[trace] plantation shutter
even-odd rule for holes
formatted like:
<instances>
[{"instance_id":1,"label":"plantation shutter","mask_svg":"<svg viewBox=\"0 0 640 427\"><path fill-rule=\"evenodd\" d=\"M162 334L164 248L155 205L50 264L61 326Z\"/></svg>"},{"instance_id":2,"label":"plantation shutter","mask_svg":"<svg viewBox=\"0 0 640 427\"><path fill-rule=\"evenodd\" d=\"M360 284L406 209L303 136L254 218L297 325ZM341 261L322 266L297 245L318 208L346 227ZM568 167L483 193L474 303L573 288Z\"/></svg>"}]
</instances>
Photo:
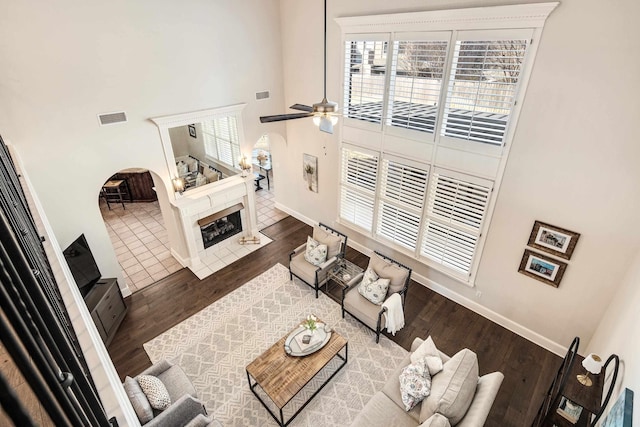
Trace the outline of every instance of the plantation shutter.
<instances>
[{"instance_id":1,"label":"plantation shutter","mask_svg":"<svg viewBox=\"0 0 640 427\"><path fill-rule=\"evenodd\" d=\"M372 231L375 194L377 177L378 159L376 155L349 148L343 148L342 153L341 186L340 213L340 217L368 231Z\"/></svg>"},{"instance_id":2,"label":"plantation shutter","mask_svg":"<svg viewBox=\"0 0 640 427\"><path fill-rule=\"evenodd\" d=\"M354 119L377 123L381 123L383 112L383 102L385 94L385 83L386 75L388 42L379 37L379 40L356 40L352 39L345 42L344 111L345 116Z\"/></svg>"},{"instance_id":3,"label":"plantation shutter","mask_svg":"<svg viewBox=\"0 0 640 427\"><path fill-rule=\"evenodd\" d=\"M509 120L515 101L527 45L527 39L473 40L465 40L463 32L460 40L456 41L446 95L445 109L440 135L498 145L502 145L506 136Z\"/></svg>"},{"instance_id":4,"label":"plantation shutter","mask_svg":"<svg viewBox=\"0 0 640 427\"><path fill-rule=\"evenodd\" d=\"M436 167L431 180L427 204L427 214L422 245L421 254L436 262L457 272L466 275L470 274L477 244L481 231L493 185L490 181L442 169Z\"/></svg>"},{"instance_id":5,"label":"plantation shutter","mask_svg":"<svg viewBox=\"0 0 640 427\"><path fill-rule=\"evenodd\" d=\"M218 160L231 166L236 166L239 160L240 154L239 145L239 141L236 117L230 116L216 118L212 121L203 123L203 128L205 143L205 150L208 155Z\"/></svg>"},{"instance_id":6,"label":"plantation shutter","mask_svg":"<svg viewBox=\"0 0 640 427\"><path fill-rule=\"evenodd\" d=\"M395 243L412 250L416 249L420 227L421 216L425 198L428 176L428 168L425 164L421 166L405 164L408 162L386 158L382 161L381 184L377 230L377 234Z\"/></svg>"},{"instance_id":7,"label":"plantation shutter","mask_svg":"<svg viewBox=\"0 0 640 427\"><path fill-rule=\"evenodd\" d=\"M391 71L387 125L434 133L447 51L448 41L394 41Z\"/></svg>"}]
</instances>

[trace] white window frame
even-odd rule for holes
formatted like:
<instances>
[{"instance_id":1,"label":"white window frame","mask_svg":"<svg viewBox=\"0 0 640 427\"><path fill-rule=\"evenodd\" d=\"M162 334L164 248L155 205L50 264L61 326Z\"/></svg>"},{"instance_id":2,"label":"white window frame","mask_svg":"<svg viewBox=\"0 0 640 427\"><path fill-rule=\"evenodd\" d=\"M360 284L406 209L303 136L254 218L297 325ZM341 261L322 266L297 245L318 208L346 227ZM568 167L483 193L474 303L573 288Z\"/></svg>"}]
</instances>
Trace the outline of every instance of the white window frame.
<instances>
[{"instance_id":1,"label":"white window frame","mask_svg":"<svg viewBox=\"0 0 640 427\"><path fill-rule=\"evenodd\" d=\"M377 239L388 241L391 245L396 246L405 251L415 251L420 246L423 211L427 200L427 193L430 169L430 165L391 155L383 154L379 169L379 188L377 200L377 214L374 228ZM407 226L406 221L395 224L389 224L383 221L383 214L385 209L395 210L406 217L415 217L418 221L416 233L416 241L412 247L405 244L407 233L411 226ZM423 171L426 175L423 188L418 188L419 181L409 178L404 180L404 174L399 180L389 181L388 176L389 164L394 164L396 172L401 168L410 173ZM412 194L422 198L422 202L418 204L404 201L406 197L410 197ZM396 197L388 197L386 189L388 188L395 191L388 191ZM397 173L393 176L398 179Z\"/></svg>"},{"instance_id":2,"label":"white window frame","mask_svg":"<svg viewBox=\"0 0 640 427\"><path fill-rule=\"evenodd\" d=\"M380 154L361 147L344 144L341 149L340 188L339 195L341 208L338 214L342 221L350 224L352 228L355 228L365 233L372 233L375 228L376 222L376 207L379 181L380 167ZM375 175L374 190L369 190L357 185L348 182L346 178L348 171L348 165L343 161L348 155L347 151L369 157L374 158L376 162L374 174ZM348 194L354 195L370 202L372 207L371 225L370 228L365 227L363 223L354 218L347 216L343 210L344 204L342 200Z\"/></svg>"},{"instance_id":3,"label":"white window frame","mask_svg":"<svg viewBox=\"0 0 640 427\"><path fill-rule=\"evenodd\" d=\"M238 168L241 154L239 135L239 118L235 115L227 115L225 116L218 116L211 120L203 122L201 127L203 135L206 158L215 160L232 168ZM216 127L221 126L220 121L226 119L227 123L224 125L229 127L227 128L229 138L224 137L216 132ZM228 145L228 149L231 157L230 162L220 157L221 149L223 145Z\"/></svg>"},{"instance_id":4,"label":"white window frame","mask_svg":"<svg viewBox=\"0 0 640 427\"><path fill-rule=\"evenodd\" d=\"M364 232L348 223L344 224L383 244L410 255L419 261L469 286L473 286L495 204L522 104L546 19L559 2L542 3L379 15L335 18L342 30L343 45L356 37L362 40L376 40L380 37L388 37L391 47L395 40L404 41L410 33L428 33L432 35L439 31L450 34L450 39L444 76L450 77L451 60L457 36L464 37L474 34L526 34L526 40L530 40L526 57L519 75L519 87L502 145L485 144L457 138L441 137L442 111L438 112L437 125L434 134L392 126L385 126L385 116L380 124L373 124L345 117L340 123L341 134L348 135L349 144L364 145L377 152L380 159L384 159L388 154L401 153L403 157L420 159L430 164L429 188L433 171L440 167L472 177L476 177L493 183L474 254L470 273L467 277L420 256L422 234L415 252L392 243L376 233L379 199L375 203L373 231ZM384 105L384 116L388 110L390 66L388 66ZM439 110L443 109L446 93L446 87L440 94ZM426 202L420 231L424 234L424 223L427 219ZM388 64L392 59L391 55L387 55ZM382 183L378 179L378 192Z\"/></svg>"}]
</instances>

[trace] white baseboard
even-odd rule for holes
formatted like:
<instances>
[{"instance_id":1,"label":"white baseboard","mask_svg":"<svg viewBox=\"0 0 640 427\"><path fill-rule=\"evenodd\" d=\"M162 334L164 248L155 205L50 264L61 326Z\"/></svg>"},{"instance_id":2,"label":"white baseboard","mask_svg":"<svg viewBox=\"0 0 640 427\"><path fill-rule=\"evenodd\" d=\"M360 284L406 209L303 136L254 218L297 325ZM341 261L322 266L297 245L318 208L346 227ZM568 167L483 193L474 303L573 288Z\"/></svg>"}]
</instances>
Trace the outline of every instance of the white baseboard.
<instances>
[{"instance_id":1,"label":"white baseboard","mask_svg":"<svg viewBox=\"0 0 640 427\"><path fill-rule=\"evenodd\" d=\"M276 209L280 210L301 221L311 226L314 226L318 224L318 222L301 214L300 213L289 208L277 202L274 205Z\"/></svg>"},{"instance_id":2,"label":"white baseboard","mask_svg":"<svg viewBox=\"0 0 640 427\"><path fill-rule=\"evenodd\" d=\"M557 355L563 357L566 352L566 347L546 338L535 332L481 305L474 301L469 299L434 281L414 272L411 278L416 282L453 301L522 337L540 346ZM348 246L366 255L371 256L372 250L352 240L348 240Z\"/></svg>"},{"instance_id":3,"label":"white baseboard","mask_svg":"<svg viewBox=\"0 0 640 427\"><path fill-rule=\"evenodd\" d=\"M172 248L170 251L172 256L180 263L182 267L191 267L192 263L190 260L187 260L182 257Z\"/></svg>"}]
</instances>

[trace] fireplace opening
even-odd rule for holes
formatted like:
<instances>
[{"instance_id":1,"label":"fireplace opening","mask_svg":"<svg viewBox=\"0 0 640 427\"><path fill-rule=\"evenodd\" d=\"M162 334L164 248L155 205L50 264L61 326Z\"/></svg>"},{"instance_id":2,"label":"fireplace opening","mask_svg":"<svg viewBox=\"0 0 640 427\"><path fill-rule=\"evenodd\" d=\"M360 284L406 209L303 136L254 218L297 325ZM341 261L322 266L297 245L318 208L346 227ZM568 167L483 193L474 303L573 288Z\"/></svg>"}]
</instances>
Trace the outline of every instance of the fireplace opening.
<instances>
[{"instance_id":1,"label":"fireplace opening","mask_svg":"<svg viewBox=\"0 0 640 427\"><path fill-rule=\"evenodd\" d=\"M240 211L243 207L242 203L230 208L209 216L198 221L201 231L203 243L205 249L237 234L242 232L242 224Z\"/></svg>"}]
</instances>

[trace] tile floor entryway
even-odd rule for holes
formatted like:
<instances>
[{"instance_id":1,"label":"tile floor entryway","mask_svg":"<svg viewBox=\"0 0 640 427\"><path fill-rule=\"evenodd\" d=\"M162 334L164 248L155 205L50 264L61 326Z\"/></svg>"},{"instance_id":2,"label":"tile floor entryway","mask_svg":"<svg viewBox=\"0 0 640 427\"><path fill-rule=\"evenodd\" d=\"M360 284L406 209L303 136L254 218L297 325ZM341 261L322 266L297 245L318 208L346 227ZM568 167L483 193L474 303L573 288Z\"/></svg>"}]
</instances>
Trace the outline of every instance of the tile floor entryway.
<instances>
[{"instance_id":1,"label":"tile floor entryway","mask_svg":"<svg viewBox=\"0 0 640 427\"><path fill-rule=\"evenodd\" d=\"M262 190L258 190L255 194L256 198L258 230L261 230L283 219L288 216L288 214L275 208L275 199L273 178L271 175L270 189L268 189L266 180L261 181Z\"/></svg>"},{"instance_id":2,"label":"tile floor entryway","mask_svg":"<svg viewBox=\"0 0 640 427\"><path fill-rule=\"evenodd\" d=\"M125 203L126 209L114 203L110 211L105 203L101 198L100 203L101 212L119 262L122 268L127 284L132 292L139 290L157 281L182 268L180 264L171 255L166 232L158 202L144 203ZM257 218L259 231L271 225L289 215L275 208L273 180L268 190L265 179L262 184L263 189L256 192ZM242 248L238 253L246 250Z\"/></svg>"},{"instance_id":3,"label":"tile floor entryway","mask_svg":"<svg viewBox=\"0 0 640 427\"><path fill-rule=\"evenodd\" d=\"M136 291L169 275L182 267L170 253L166 230L157 201L149 203L126 203L125 209L115 203L109 211L105 202L101 200L100 204L101 212L119 262L122 268L127 283L132 292Z\"/></svg>"}]
</instances>

